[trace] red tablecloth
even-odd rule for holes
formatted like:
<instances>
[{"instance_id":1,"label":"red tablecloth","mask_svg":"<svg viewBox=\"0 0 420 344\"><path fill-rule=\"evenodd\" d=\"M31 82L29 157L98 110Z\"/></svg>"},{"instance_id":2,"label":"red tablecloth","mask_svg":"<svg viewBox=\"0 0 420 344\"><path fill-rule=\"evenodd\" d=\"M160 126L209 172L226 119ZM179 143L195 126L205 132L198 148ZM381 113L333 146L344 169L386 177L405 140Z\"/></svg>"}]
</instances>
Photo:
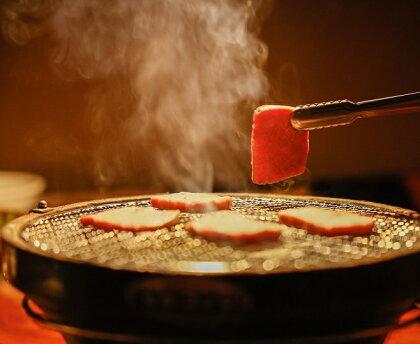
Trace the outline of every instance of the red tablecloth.
<instances>
[{"instance_id":1,"label":"red tablecloth","mask_svg":"<svg viewBox=\"0 0 420 344\"><path fill-rule=\"evenodd\" d=\"M59 333L45 329L34 323L24 312L20 305L23 297L21 293L4 282L0 282L0 344L66 344ZM385 344L420 344L420 324L415 324L403 329L393 331L388 337ZM406 318L416 315L413 311L403 316Z\"/></svg>"},{"instance_id":2,"label":"red tablecloth","mask_svg":"<svg viewBox=\"0 0 420 344\"><path fill-rule=\"evenodd\" d=\"M59 333L42 328L32 321L25 313L21 307L21 303L23 295L15 289L4 282L0 282L0 344L65 344L65 342Z\"/></svg>"}]
</instances>

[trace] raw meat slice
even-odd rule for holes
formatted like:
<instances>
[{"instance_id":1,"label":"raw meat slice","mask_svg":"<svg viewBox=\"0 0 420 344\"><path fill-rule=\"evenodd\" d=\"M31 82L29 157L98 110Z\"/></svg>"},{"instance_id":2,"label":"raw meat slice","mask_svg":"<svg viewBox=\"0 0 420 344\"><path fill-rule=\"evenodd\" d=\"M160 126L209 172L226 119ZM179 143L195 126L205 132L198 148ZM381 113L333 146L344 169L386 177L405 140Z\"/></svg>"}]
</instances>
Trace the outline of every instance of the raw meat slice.
<instances>
[{"instance_id":1,"label":"raw meat slice","mask_svg":"<svg viewBox=\"0 0 420 344\"><path fill-rule=\"evenodd\" d=\"M151 203L153 207L160 209L178 209L184 212L207 212L222 209L230 209L232 202L232 198L229 196L220 196L212 194L198 193L181 192L170 194L160 195L151 197Z\"/></svg>"},{"instance_id":2,"label":"raw meat slice","mask_svg":"<svg viewBox=\"0 0 420 344\"><path fill-rule=\"evenodd\" d=\"M297 208L293 208L280 211L279 218L284 224L307 230L314 233L328 236L347 235L363 235L370 234L374 226L373 220L369 217L356 214L314 207L301 207Z\"/></svg>"},{"instance_id":3,"label":"raw meat slice","mask_svg":"<svg viewBox=\"0 0 420 344\"><path fill-rule=\"evenodd\" d=\"M292 107L273 105L265 105L256 109L254 113L252 133L251 149L252 153L252 181L256 184L271 184L302 174L305 170L307 158L309 151L309 131L299 131L293 128L290 123L290 118L293 111Z\"/></svg>"},{"instance_id":4,"label":"raw meat slice","mask_svg":"<svg viewBox=\"0 0 420 344\"><path fill-rule=\"evenodd\" d=\"M215 238L228 239L233 241L248 242L252 242L264 240L277 240L281 232L282 225L276 223L264 221L258 221L228 210L220 211L203 215L198 219L191 221L186 224L186 230L207 238Z\"/></svg>"},{"instance_id":5,"label":"raw meat slice","mask_svg":"<svg viewBox=\"0 0 420 344\"><path fill-rule=\"evenodd\" d=\"M94 227L106 230L111 230L115 229L129 231L144 231L153 230L172 225L177 223L180 211L176 210L159 210L151 208L141 207L125 207L103 211L98 213L81 216L80 221L84 226L93 225Z\"/></svg>"}]
</instances>

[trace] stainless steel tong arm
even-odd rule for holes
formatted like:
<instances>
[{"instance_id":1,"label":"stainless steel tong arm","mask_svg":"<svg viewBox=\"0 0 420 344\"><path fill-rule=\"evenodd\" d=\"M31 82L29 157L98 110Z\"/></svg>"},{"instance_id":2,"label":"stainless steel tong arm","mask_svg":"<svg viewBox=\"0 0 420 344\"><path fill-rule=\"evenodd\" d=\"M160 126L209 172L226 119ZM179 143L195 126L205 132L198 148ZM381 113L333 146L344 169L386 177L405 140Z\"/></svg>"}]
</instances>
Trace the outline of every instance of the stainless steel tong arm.
<instances>
[{"instance_id":1,"label":"stainless steel tong arm","mask_svg":"<svg viewBox=\"0 0 420 344\"><path fill-rule=\"evenodd\" d=\"M377 99L358 102L354 102L347 100L343 100L320 103L299 106L295 108L291 117L291 123L294 128L300 130L310 130L350 124L360 118L372 117L407 113L416 112L420 112L420 92L413 93Z\"/></svg>"}]
</instances>

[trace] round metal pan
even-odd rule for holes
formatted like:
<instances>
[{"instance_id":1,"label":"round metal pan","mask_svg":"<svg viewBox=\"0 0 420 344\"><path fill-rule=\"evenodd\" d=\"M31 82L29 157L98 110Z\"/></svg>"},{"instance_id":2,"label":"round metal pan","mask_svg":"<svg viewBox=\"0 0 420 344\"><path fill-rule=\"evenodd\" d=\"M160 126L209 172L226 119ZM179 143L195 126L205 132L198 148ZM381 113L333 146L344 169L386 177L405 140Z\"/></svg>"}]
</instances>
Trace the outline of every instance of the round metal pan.
<instances>
[{"instance_id":1,"label":"round metal pan","mask_svg":"<svg viewBox=\"0 0 420 344\"><path fill-rule=\"evenodd\" d=\"M250 342L301 343L379 343L401 314L411 307L420 289L420 216L412 211L373 203L324 198L251 194L233 194L233 210L266 221L277 221L278 210L301 206L316 206L372 216L375 221L374 232L368 236L324 237L310 234L303 230L285 226L279 241L242 245L221 241L209 241L184 231L184 224L198 214L182 213L179 225L152 232L133 233L116 231L107 232L90 227L83 227L79 222L80 215L108 209L133 205L150 206L150 196L101 200L51 209L39 209L8 224L2 231L3 247L2 267L6 279L22 291L42 309L44 318L61 330L82 337L94 337L118 342L161 343L213 342L246 343Z\"/></svg>"}]
</instances>

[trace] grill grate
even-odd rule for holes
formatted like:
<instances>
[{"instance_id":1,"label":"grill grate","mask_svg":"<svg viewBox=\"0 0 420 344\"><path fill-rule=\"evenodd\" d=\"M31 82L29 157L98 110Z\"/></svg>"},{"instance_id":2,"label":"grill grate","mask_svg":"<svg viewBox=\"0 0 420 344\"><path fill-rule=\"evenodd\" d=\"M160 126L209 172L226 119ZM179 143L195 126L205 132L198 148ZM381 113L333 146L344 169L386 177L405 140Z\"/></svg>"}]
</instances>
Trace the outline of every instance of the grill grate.
<instances>
[{"instance_id":1,"label":"grill grate","mask_svg":"<svg viewBox=\"0 0 420 344\"><path fill-rule=\"evenodd\" d=\"M223 241L210 241L186 232L183 227L186 222L201 215L196 214L182 213L180 223L169 228L165 228L152 232L142 232L106 231L83 226L78 222L81 215L119 207L132 206L150 206L149 198L95 205L44 215L22 229L21 236L28 244L52 256L81 261L113 268L143 271L155 271L171 273L269 273L342 267L369 263L418 249L420 241L420 220L391 208L361 204L354 202L340 202L301 198L297 199L250 196L234 196L232 209L236 211L260 220L277 221L277 212L283 209L301 206L312 206L336 209L371 216L375 219L374 233L369 236L355 236L326 237L310 234L304 230L284 226L282 235L279 241L241 245Z\"/></svg>"}]
</instances>

